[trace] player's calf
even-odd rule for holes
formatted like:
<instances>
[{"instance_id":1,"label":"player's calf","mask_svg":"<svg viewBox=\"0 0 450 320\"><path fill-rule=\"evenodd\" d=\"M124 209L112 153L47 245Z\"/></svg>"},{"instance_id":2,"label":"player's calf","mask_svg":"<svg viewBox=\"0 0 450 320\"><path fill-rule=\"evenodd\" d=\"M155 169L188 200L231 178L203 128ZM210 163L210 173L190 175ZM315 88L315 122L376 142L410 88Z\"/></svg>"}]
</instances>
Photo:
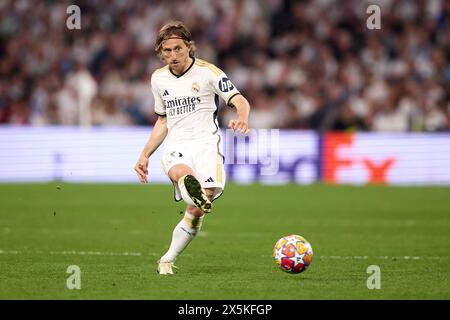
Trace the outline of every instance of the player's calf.
<instances>
[{"instance_id":1,"label":"player's calf","mask_svg":"<svg viewBox=\"0 0 450 320\"><path fill-rule=\"evenodd\" d=\"M188 206L183 218L174 229L170 246L168 250L160 259L158 263L157 272L162 275L169 274L173 274L172 268L176 268L173 264L177 258L197 235L200 231L204 220L204 213L198 208L194 206Z\"/></svg>"}]
</instances>

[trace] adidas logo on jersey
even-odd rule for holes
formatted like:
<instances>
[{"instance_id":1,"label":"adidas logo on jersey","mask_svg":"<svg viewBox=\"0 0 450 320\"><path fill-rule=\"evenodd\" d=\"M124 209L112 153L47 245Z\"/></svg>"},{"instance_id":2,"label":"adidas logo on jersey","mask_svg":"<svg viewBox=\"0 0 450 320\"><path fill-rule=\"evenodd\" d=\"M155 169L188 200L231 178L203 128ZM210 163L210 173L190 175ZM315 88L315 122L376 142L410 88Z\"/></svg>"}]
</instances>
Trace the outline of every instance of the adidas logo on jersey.
<instances>
[{"instance_id":1,"label":"adidas logo on jersey","mask_svg":"<svg viewBox=\"0 0 450 320\"><path fill-rule=\"evenodd\" d=\"M213 177L210 177L204 182L213 182L215 181L211 178Z\"/></svg>"},{"instance_id":2,"label":"adidas logo on jersey","mask_svg":"<svg viewBox=\"0 0 450 320\"><path fill-rule=\"evenodd\" d=\"M166 89L163 94L162 96L168 96L169 94L168 90Z\"/></svg>"}]
</instances>

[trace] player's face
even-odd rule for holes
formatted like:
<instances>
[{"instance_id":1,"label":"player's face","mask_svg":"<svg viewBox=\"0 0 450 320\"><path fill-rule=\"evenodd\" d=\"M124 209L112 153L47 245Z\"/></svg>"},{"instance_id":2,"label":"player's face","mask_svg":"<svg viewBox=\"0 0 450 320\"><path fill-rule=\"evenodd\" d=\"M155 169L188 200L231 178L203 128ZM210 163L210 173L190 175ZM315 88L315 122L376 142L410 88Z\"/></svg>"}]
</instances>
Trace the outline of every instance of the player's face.
<instances>
[{"instance_id":1,"label":"player's face","mask_svg":"<svg viewBox=\"0 0 450 320\"><path fill-rule=\"evenodd\" d=\"M171 69L174 73L179 74L183 73L189 66L191 59L189 56L189 48L182 39L168 39L163 42L162 47L162 55L164 59L165 63L167 63Z\"/></svg>"}]
</instances>

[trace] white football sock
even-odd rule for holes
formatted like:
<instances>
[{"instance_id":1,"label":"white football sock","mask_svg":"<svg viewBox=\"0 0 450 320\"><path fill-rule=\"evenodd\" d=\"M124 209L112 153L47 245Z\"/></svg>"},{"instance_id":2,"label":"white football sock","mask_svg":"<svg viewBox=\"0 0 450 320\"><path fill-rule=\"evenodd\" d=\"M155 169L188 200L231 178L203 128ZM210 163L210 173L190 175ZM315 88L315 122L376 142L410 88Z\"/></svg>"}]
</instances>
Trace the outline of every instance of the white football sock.
<instances>
[{"instance_id":1,"label":"white football sock","mask_svg":"<svg viewBox=\"0 0 450 320\"><path fill-rule=\"evenodd\" d=\"M183 218L174 229L172 236L172 240L168 251L161 257L160 261L165 262L174 262L179 254L186 248L189 243L193 240L200 230L202 225L204 216L200 217L196 217L192 215L186 211Z\"/></svg>"}]
</instances>

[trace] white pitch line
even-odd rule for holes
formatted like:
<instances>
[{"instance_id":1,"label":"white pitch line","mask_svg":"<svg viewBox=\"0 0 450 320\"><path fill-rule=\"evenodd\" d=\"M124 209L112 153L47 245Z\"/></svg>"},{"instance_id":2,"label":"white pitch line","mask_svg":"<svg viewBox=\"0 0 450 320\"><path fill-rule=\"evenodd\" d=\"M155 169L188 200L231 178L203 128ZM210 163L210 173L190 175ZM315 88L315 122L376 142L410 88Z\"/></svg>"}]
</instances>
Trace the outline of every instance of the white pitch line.
<instances>
[{"instance_id":1,"label":"white pitch line","mask_svg":"<svg viewBox=\"0 0 450 320\"><path fill-rule=\"evenodd\" d=\"M0 250L0 254L22 254L22 252L14 250Z\"/></svg>"},{"instance_id":2,"label":"white pitch line","mask_svg":"<svg viewBox=\"0 0 450 320\"><path fill-rule=\"evenodd\" d=\"M97 256L159 256L161 253L150 252L145 254L138 252L113 252L91 251L77 251L73 250L63 251L46 251L40 250L30 251L8 250L4 250L0 249L0 254L9 254L13 255L24 254L37 254L60 255L74 255ZM450 256L381 256L338 256L332 255L334 256L314 256L315 260L316 259L344 260L363 260L372 259L395 260L449 260ZM192 256L192 254L183 254L183 256ZM263 255L263 257L268 257L267 255Z\"/></svg>"},{"instance_id":3,"label":"white pitch line","mask_svg":"<svg viewBox=\"0 0 450 320\"><path fill-rule=\"evenodd\" d=\"M450 256L426 256L422 257L418 256L376 256L372 257L366 256L319 256L316 258L323 259L348 260L365 260L369 259L400 260L445 260L450 259Z\"/></svg>"},{"instance_id":4,"label":"white pitch line","mask_svg":"<svg viewBox=\"0 0 450 320\"><path fill-rule=\"evenodd\" d=\"M149 252L145 254L139 252L113 252L91 251L77 251L73 250L61 251L48 251L38 250L30 251L8 250L4 250L0 249L0 254L10 254L14 255L23 254L36 254L59 255L73 255L96 256L159 256L163 253ZM188 257L193 256L190 254L185 254L182 256Z\"/></svg>"},{"instance_id":5,"label":"white pitch line","mask_svg":"<svg viewBox=\"0 0 450 320\"><path fill-rule=\"evenodd\" d=\"M38 254L61 255L76 255L99 256L142 256L142 253L138 252L111 252L91 251L76 251L72 250L68 251L44 251L40 250L30 251L6 250L0 250L0 254ZM156 255L156 253L149 253L149 255Z\"/></svg>"},{"instance_id":6,"label":"white pitch line","mask_svg":"<svg viewBox=\"0 0 450 320\"><path fill-rule=\"evenodd\" d=\"M50 251L49 254L54 255L90 255L109 256L139 256L143 255L139 252L109 252L89 251L75 251L71 250L73 251Z\"/></svg>"},{"instance_id":7,"label":"white pitch line","mask_svg":"<svg viewBox=\"0 0 450 320\"><path fill-rule=\"evenodd\" d=\"M373 259L394 260L449 260L450 256L421 256L423 257L417 256L336 256L332 255L334 256L314 256L313 260L314 259L335 260L364 260ZM268 255L264 255L265 258Z\"/></svg>"}]
</instances>

